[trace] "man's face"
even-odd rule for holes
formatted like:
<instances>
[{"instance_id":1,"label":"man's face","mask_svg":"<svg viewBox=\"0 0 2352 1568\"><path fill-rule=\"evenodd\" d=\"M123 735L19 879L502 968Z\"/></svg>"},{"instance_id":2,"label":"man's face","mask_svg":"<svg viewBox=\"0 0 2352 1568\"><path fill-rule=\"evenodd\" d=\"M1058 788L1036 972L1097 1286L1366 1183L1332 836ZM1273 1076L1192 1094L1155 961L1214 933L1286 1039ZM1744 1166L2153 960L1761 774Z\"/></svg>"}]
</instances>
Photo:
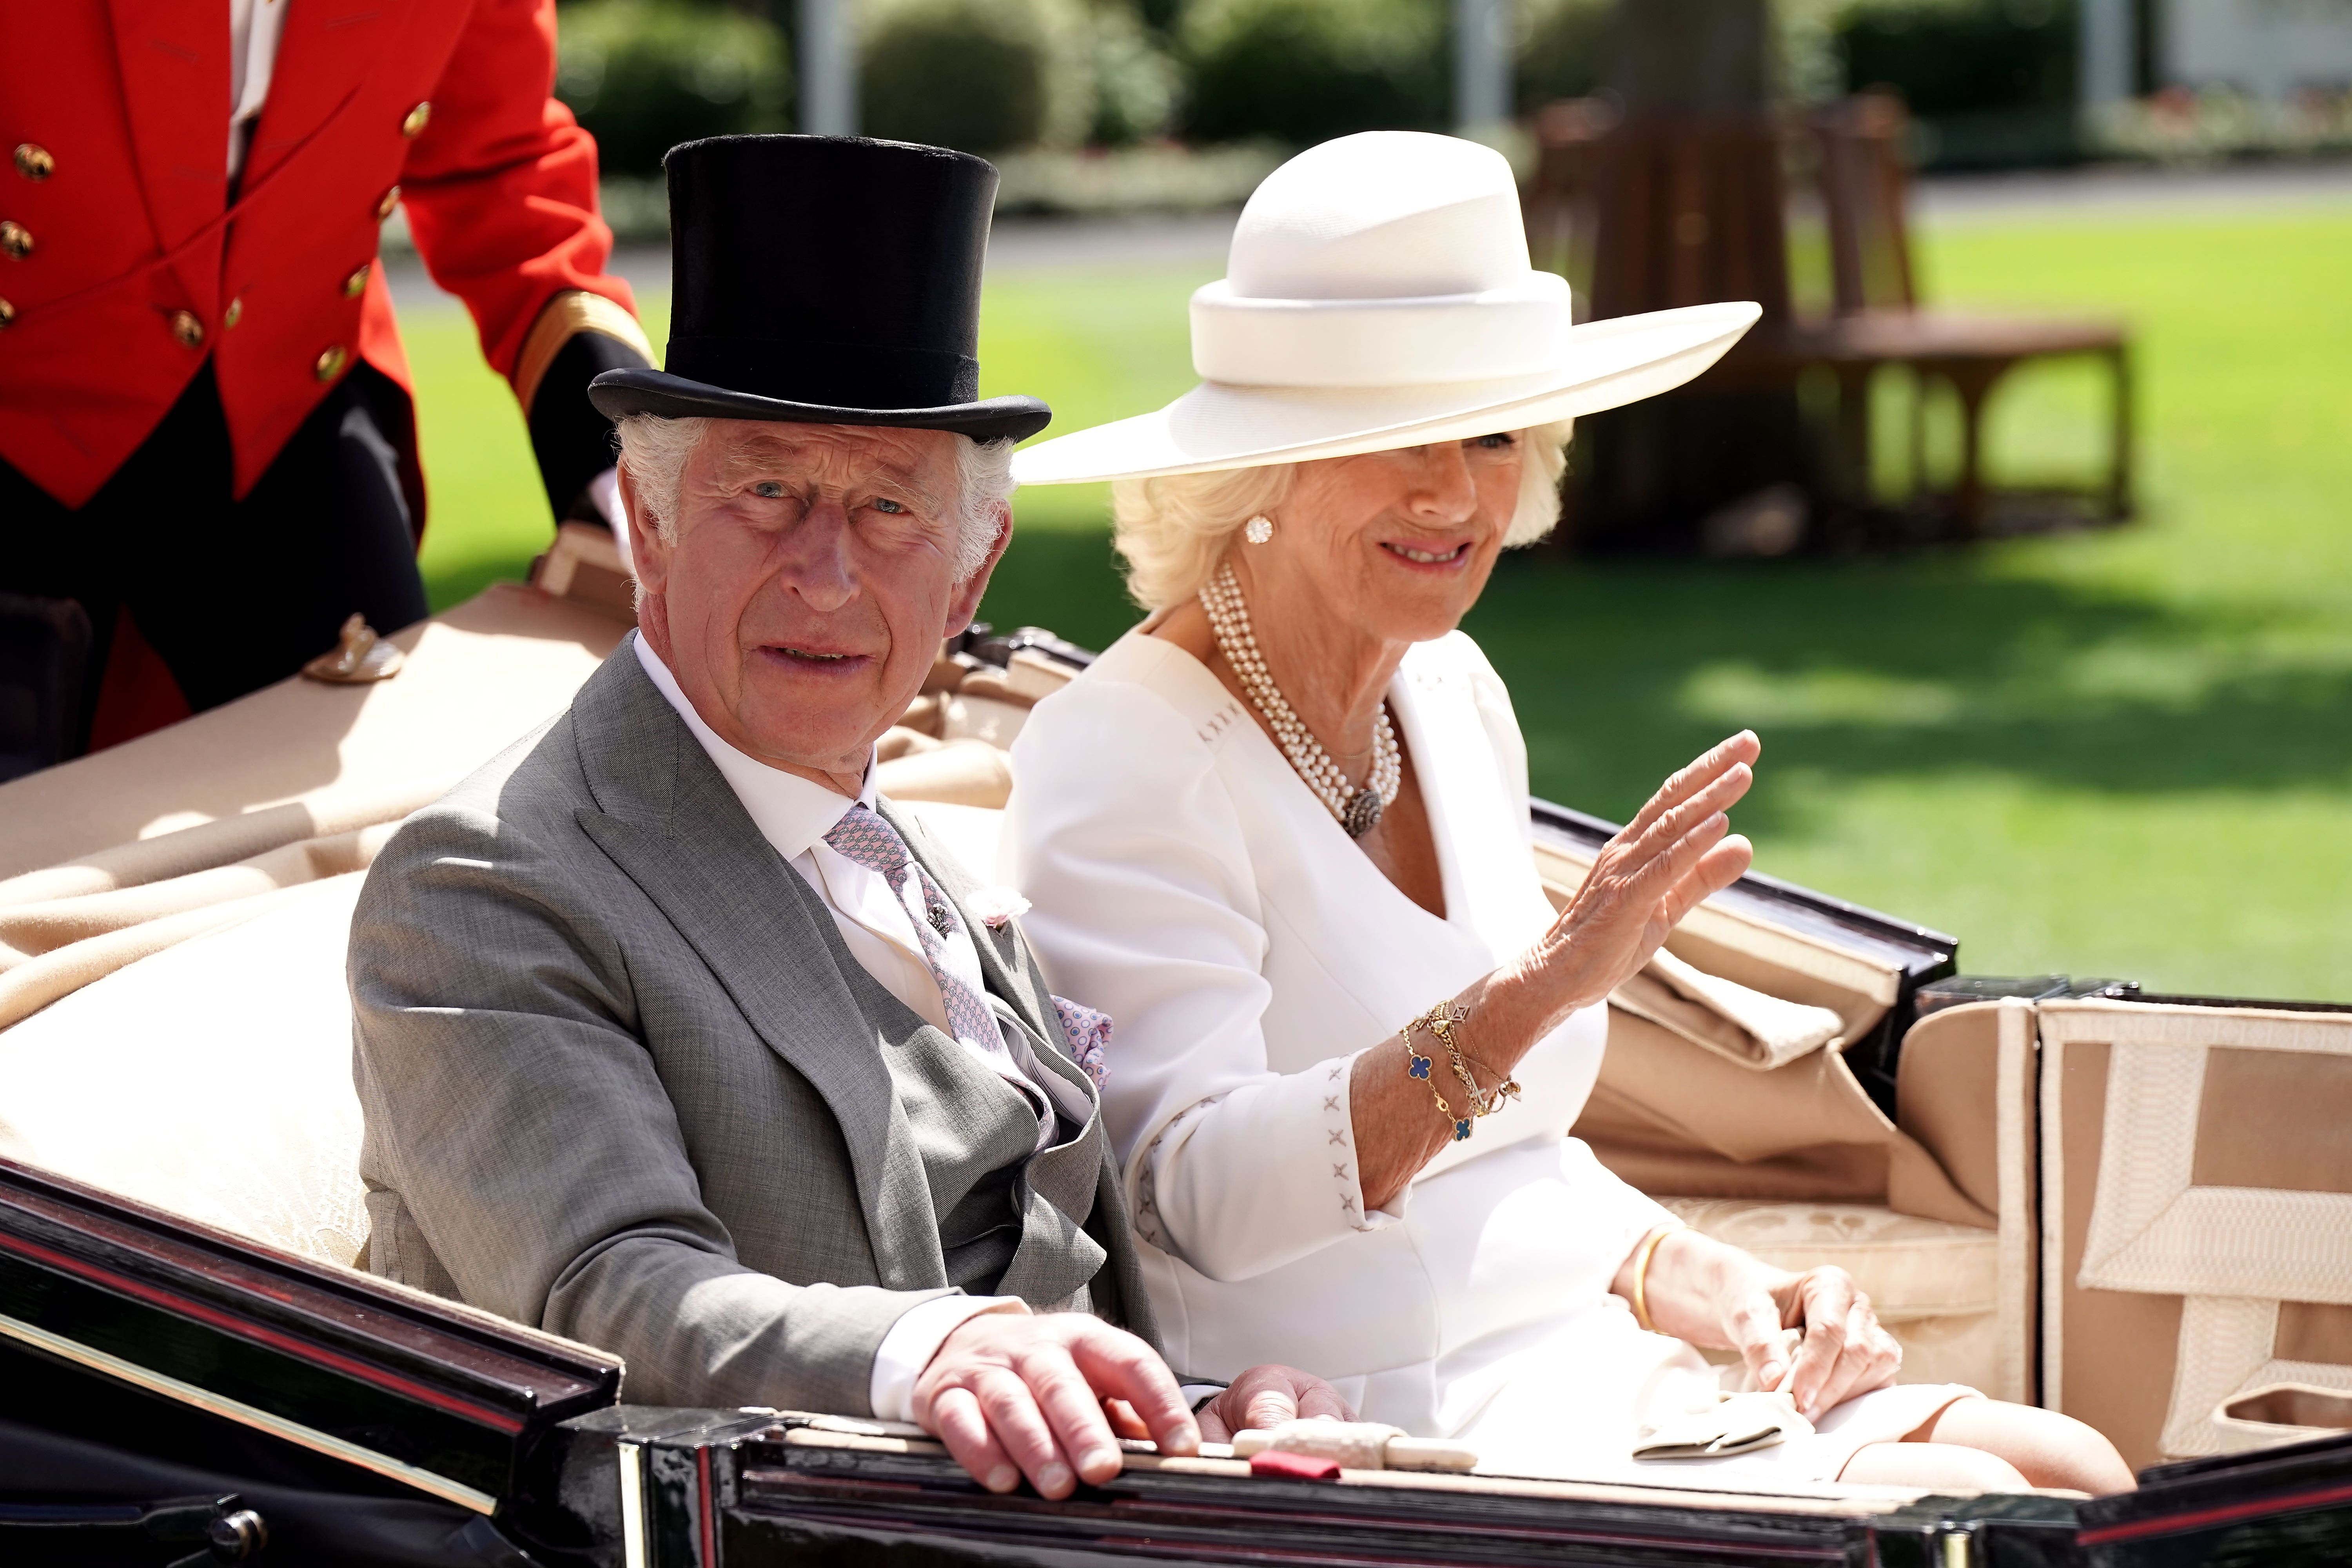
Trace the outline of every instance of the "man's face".
<instances>
[{"instance_id":1,"label":"man's face","mask_svg":"<svg viewBox=\"0 0 2352 1568\"><path fill-rule=\"evenodd\" d=\"M707 724L736 748L768 763L855 793L871 745L917 696L944 638L968 626L1009 532L1009 517L1000 517L997 541L982 568L961 584L955 579L959 518L957 435L942 431L715 420L685 466L672 541L664 541L644 520L667 498L639 495L625 464L622 481L640 584L640 629Z\"/></svg>"}]
</instances>

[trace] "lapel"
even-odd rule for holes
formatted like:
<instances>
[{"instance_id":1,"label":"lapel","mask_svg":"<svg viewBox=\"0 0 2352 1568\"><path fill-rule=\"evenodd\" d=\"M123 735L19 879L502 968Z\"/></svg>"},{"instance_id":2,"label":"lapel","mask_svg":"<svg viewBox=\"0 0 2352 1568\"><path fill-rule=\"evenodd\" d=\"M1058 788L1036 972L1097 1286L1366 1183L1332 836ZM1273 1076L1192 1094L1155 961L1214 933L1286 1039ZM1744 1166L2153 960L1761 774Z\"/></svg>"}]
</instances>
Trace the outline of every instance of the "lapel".
<instances>
[{"instance_id":1,"label":"lapel","mask_svg":"<svg viewBox=\"0 0 2352 1568\"><path fill-rule=\"evenodd\" d=\"M110 0L110 11L130 137L147 213L159 249L168 254L190 239L226 210L230 68L227 5L188 4L185 0ZM183 258L175 269L197 310L209 318L217 301L216 254L205 251Z\"/></svg>"},{"instance_id":2,"label":"lapel","mask_svg":"<svg viewBox=\"0 0 2352 1568\"><path fill-rule=\"evenodd\" d=\"M885 797L877 795L877 810L898 829L909 848L953 903L971 934L988 988L1015 1006L1031 1030L1050 1041L1058 1052L1066 1053L1057 1017L1049 1022L1049 1004L1032 980L1017 930L1011 921L992 929L971 912L968 899L978 884L960 862L930 841L918 820Z\"/></svg>"},{"instance_id":3,"label":"lapel","mask_svg":"<svg viewBox=\"0 0 2352 1568\"><path fill-rule=\"evenodd\" d=\"M700 955L763 1042L813 1086L830 1107L845 1138L882 1281L894 1289L919 1288L943 1281L936 1233L926 1224L931 1210L921 1162L881 1054L880 1041L843 977L854 963L824 906L760 834L715 766L639 666L631 641L625 638L574 699L573 740L595 804L576 813L582 828L648 897Z\"/></svg>"},{"instance_id":4,"label":"lapel","mask_svg":"<svg viewBox=\"0 0 2352 1568\"><path fill-rule=\"evenodd\" d=\"M285 20L269 89L253 135L241 182L242 189L253 190L352 100L372 68L382 61L409 19L409 0L255 0L291 7ZM352 200L373 202L378 192L355 193ZM389 111L395 118L408 107Z\"/></svg>"},{"instance_id":5,"label":"lapel","mask_svg":"<svg viewBox=\"0 0 2352 1568\"><path fill-rule=\"evenodd\" d=\"M1497 959L1522 950L1528 942L1528 890L1541 896L1520 826L1524 805L1516 808L1494 766L1494 748L1479 719L1468 671L1442 644L1419 645L1409 652L1390 690L1391 708L1411 752L1442 871L1449 924L1475 935Z\"/></svg>"}]
</instances>

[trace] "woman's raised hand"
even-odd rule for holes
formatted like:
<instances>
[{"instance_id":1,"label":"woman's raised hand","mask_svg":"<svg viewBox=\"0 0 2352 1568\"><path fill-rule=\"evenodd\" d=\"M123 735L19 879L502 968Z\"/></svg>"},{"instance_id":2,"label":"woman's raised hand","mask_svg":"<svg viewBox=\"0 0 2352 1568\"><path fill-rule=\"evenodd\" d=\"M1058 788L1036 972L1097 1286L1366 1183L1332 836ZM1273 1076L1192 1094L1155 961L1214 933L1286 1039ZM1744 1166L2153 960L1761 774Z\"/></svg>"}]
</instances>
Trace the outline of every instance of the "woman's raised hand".
<instances>
[{"instance_id":1,"label":"woman's raised hand","mask_svg":"<svg viewBox=\"0 0 2352 1568\"><path fill-rule=\"evenodd\" d=\"M1559 989L1562 1006L1583 1006L1599 1001L1640 970L1689 910L1746 872L1753 854L1748 839L1729 833L1727 811L1748 792L1761 743L1753 732L1743 730L1669 778L1638 815L1608 843L1573 900L1528 957Z\"/></svg>"}]
</instances>

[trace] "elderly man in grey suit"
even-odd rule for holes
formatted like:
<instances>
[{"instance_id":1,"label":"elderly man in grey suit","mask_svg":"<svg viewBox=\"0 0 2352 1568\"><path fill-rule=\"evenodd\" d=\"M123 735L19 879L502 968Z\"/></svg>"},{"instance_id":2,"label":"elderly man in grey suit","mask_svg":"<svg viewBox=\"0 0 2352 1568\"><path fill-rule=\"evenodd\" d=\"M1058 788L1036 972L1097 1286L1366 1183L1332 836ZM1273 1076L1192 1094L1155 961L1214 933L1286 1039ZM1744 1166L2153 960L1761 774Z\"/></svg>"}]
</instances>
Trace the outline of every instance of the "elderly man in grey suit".
<instances>
[{"instance_id":1,"label":"elderly man in grey suit","mask_svg":"<svg viewBox=\"0 0 2352 1568\"><path fill-rule=\"evenodd\" d=\"M846 139L747 136L685 145L669 155L677 295L667 370L607 374L592 394L622 435L620 478L640 587L639 626L561 715L404 826L373 865L354 921L350 968L374 1270L623 1353L635 1401L796 1407L919 1421L992 1489L1030 1482L1054 1498L1118 1469L1115 1429L1180 1453L1234 1427L1345 1409L1318 1379L1261 1367L1192 1410L1159 1354L1094 1091L1068 1036L1102 1020L1052 996L1018 927L973 918L967 874L871 787L873 743L919 692L942 639L968 626L1009 533L1009 447L1050 416L1034 398L976 398L978 284L995 171L961 153Z\"/></svg>"}]
</instances>

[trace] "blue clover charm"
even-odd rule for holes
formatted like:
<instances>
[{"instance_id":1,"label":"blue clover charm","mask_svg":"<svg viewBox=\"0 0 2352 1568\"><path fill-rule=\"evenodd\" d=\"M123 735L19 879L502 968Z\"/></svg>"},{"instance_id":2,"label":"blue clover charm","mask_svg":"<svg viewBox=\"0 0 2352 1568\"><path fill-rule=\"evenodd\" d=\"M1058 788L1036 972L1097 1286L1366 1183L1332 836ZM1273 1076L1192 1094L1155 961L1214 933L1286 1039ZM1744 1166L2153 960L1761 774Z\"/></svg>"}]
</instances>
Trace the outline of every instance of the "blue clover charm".
<instances>
[{"instance_id":1,"label":"blue clover charm","mask_svg":"<svg viewBox=\"0 0 2352 1568\"><path fill-rule=\"evenodd\" d=\"M1409 1068L1410 1076L1417 1079L1427 1079L1430 1074L1432 1064L1431 1058L1415 1055L1412 1058Z\"/></svg>"},{"instance_id":2,"label":"blue clover charm","mask_svg":"<svg viewBox=\"0 0 2352 1568\"><path fill-rule=\"evenodd\" d=\"M1472 1131L1472 1125L1469 1119L1460 1119L1454 1121L1454 1141L1457 1142L1469 1140Z\"/></svg>"}]
</instances>

